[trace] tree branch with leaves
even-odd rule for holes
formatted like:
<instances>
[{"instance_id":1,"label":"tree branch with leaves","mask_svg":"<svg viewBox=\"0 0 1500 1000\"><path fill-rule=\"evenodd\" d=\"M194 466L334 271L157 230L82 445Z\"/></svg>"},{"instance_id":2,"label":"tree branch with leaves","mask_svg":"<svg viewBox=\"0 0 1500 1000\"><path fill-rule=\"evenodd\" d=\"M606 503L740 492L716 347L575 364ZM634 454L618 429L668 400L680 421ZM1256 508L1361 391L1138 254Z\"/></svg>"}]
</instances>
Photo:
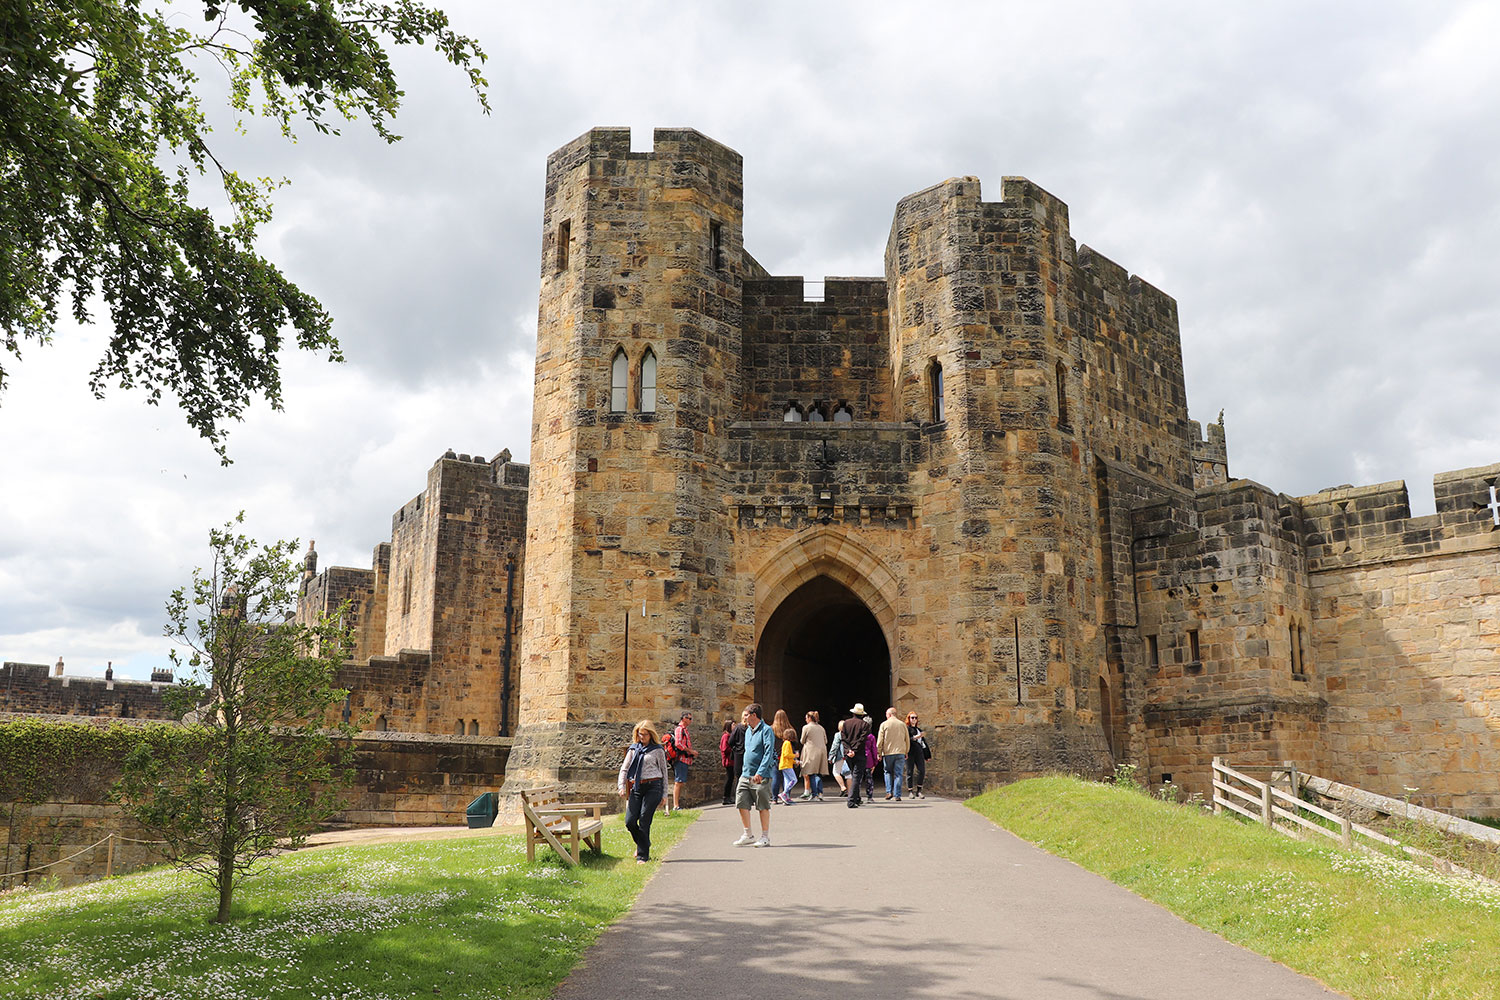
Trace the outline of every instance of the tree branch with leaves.
<instances>
[{"instance_id":1,"label":"tree branch with leaves","mask_svg":"<svg viewBox=\"0 0 1500 1000\"><path fill-rule=\"evenodd\" d=\"M0 391L27 341L44 344L53 338L62 307L79 323L92 322L91 303L102 298L113 329L105 352L90 376L90 389L100 398L108 388L143 389L152 405L171 393L194 428L228 461L224 436L256 398L283 406L278 356L288 327L297 348L343 360L327 311L254 249L258 228L270 220L276 180L245 178L226 166L210 144L211 131L196 89L205 64L227 73L229 105L238 116L267 116L291 139L300 120L324 134L337 134L339 121L365 119L388 142L400 139L390 128L402 97L386 46L427 44L464 73L487 114L482 51L476 41L454 31L444 13L411 0L199 0L159 8L136 0L7 0L0 10L0 307ZM221 223L194 199L191 183L207 175L222 189L230 216Z\"/></svg>"}]
</instances>

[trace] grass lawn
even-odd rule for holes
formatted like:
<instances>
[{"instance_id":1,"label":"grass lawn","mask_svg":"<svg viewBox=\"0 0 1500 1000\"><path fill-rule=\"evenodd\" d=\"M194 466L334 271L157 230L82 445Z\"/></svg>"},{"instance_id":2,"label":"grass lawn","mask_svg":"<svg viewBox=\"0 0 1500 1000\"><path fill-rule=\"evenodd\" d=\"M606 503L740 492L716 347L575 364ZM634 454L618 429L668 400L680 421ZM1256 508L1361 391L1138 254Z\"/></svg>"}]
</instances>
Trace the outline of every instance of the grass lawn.
<instances>
[{"instance_id":1,"label":"grass lawn","mask_svg":"<svg viewBox=\"0 0 1500 1000\"><path fill-rule=\"evenodd\" d=\"M1500 997L1500 889L1487 884L1443 877L1401 861L1342 851L1336 845L1295 841L1251 824L1153 800L1140 792L1061 776L1019 782L973 798L966 804L1017 835L1164 906L1190 922L1313 977L1356 1000L1402 998L1452 998L1458 1000Z\"/></svg>"},{"instance_id":2,"label":"grass lawn","mask_svg":"<svg viewBox=\"0 0 1500 1000\"><path fill-rule=\"evenodd\" d=\"M164 868L52 892L17 892L0 896L0 995L61 1000L108 998L209 998L235 1000L410 998L545 998L602 930L627 909L657 865L635 865L631 840L617 817L605 824L603 858L569 870L549 851L528 865L520 835L321 849L283 856L236 890L233 924L210 925L217 898L203 881ZM659 814L653 827L653 855L660 858L698 814L687 810L669 818Z\"/></svg>"}]
</instances>

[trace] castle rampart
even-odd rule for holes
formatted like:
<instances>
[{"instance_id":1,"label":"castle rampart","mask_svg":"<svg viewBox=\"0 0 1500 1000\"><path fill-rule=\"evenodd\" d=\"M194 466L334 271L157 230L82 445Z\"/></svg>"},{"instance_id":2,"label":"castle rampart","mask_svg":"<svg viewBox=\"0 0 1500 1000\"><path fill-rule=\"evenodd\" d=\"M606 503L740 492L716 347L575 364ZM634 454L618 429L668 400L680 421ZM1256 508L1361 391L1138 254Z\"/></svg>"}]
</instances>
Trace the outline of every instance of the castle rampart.
<instances>
[{"instance_id":1,"label":"castle rampart","mask_svg":"<svg viewBox=\"0 0 1500 1000\"><path fill-rule=\"evenodd\" d=\"M164 719L168 717L161 694L171 683L70 675L54 676L48 665L7 662L0 664L0 712L35 713L93 717Z\"/></svg>"}]
</instances>

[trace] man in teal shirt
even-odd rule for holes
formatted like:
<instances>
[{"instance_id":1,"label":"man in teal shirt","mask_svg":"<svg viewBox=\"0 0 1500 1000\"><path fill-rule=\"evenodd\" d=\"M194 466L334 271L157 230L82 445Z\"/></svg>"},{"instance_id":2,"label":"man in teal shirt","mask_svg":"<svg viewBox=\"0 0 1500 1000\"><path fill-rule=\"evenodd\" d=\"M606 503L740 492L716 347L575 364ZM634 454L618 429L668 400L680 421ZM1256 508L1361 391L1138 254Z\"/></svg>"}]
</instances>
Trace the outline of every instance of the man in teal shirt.
<instances>
[{"instance_id":1,"label":"man in teal shirt","mask_svg":"<svg viewBox=\"0 0 1500 1000\"><path fill-rule=\"evenodd\" d=\"M776 739L769 726L762 721L763 709L759 703L751 703L745 710L742 717L747 727L745 738L744 765L736 790L736 803L743 823L743 833L733 846L770 847L769 835L771 800L771 780L777 766ZM759 839L753 837L751 831L751 809L758 811L761 831Z\"/></svg>"}]
</instances>

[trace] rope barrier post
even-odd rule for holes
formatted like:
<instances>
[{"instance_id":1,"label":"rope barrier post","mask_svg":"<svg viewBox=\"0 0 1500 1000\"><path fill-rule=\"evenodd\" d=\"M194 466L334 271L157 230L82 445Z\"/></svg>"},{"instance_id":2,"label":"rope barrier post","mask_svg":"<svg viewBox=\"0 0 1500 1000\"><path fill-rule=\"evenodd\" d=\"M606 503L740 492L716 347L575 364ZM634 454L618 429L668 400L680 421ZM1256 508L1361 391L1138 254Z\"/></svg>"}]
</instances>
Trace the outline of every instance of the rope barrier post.
<instances>
[{"instance_id":1,"label":"rope barrier post","mask_svg":"<svg viewBox=\"0 0 1500 1000\"><path fill-rule=\"evenodd\" d=\"M113 875L114 858L115 844L115 836L112 832L107 839L107 846L106 869L105 877L110 879Z\"/></svg>"}]
</instances>

